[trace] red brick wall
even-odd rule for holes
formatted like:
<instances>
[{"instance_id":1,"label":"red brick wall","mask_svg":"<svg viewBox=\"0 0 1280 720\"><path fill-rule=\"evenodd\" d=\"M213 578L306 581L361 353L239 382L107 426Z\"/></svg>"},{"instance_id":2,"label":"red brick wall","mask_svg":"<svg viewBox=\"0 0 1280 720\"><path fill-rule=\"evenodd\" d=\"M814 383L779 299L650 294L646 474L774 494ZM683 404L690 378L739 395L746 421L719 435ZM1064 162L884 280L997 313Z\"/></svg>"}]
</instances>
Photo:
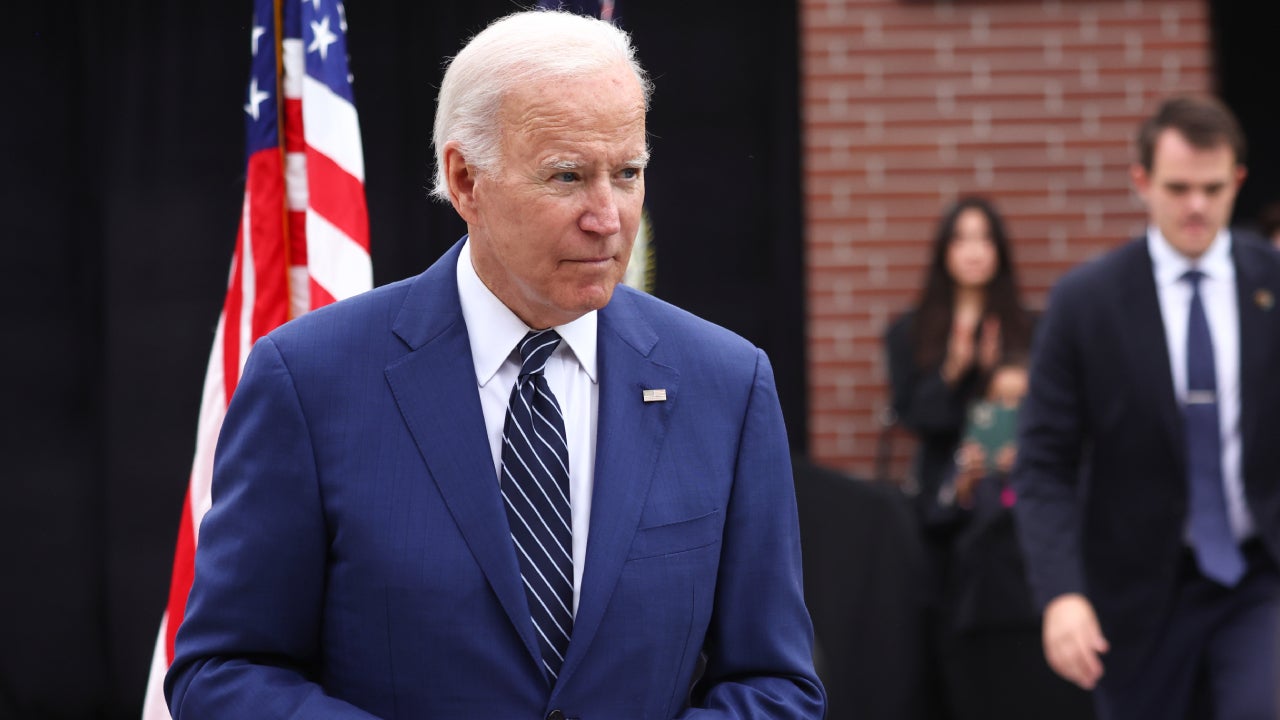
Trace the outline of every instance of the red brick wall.
<instances>
[{"instance_id":1,"label":"red brick wall","mask_svg":"<svg viewBox=\"0 0 1280 720\"><path fill-rule=\"evenodd\" d=\"M1006 215L1027 302L1040 309L1049 287L1064 270L1142 230L1145 215L1128 185L1131 139L1140 120L1168 92L1209 90L1211 72L1207 5L1201 0L1027 0L930 2L882 0L800 0L801 25L807 274L810 452L819 461L864 477L872 471L880 411L886 404L886 376L881 335L888 321L915 301L937 215L959 193L990 195ZM909 449L898 443L898 467Z\"/></svg>"}]
</instances>

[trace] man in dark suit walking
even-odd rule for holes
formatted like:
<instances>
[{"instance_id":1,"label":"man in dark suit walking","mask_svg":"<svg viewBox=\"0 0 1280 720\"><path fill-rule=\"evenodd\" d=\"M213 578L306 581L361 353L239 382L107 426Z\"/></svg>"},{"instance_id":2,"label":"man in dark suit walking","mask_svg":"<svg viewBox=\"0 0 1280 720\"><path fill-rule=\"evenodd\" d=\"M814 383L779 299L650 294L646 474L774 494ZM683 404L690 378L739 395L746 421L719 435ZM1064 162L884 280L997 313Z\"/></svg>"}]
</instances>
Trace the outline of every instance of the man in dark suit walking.
<instances>
[{"instance_id":1,"label":"man in dark suit walking","mask_svg":"<svg viewBox=\"0 0 1280 720\"><path fill-rule=\"evenodd\" d=\"M1132 180L1149 213L1147 234L1070 273L1053 289L1033 352L1030 392L1023 409L1015 483L1019 498L1015 507L1033 591L1044 610L1043 646L1050 665L1062 676L1093 691L1101 720L1177 720L1211 708L1216 720L1275 720L1278 670L1276 636L1280 607L1280 322L1280 255L1254 239L1225 229L1245 173L1243 136L1231 113L1213 98L1181 97L1166 101L1140 128Z\"/></svg>"}]
</instances>

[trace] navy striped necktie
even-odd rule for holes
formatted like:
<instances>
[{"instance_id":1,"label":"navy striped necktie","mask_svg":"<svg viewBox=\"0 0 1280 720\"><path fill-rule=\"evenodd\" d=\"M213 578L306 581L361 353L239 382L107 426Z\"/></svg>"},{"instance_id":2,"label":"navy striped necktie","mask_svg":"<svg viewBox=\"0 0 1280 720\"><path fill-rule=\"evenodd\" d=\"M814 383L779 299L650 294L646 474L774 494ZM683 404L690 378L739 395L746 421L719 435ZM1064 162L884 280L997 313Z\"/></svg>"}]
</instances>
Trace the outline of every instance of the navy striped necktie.
<instances>
[{"instance_id":1,"label":"navy striped necktie","mask_svg":"<svg viewBox=\"0 0 1280 720\"><path fill-rule=\"evenodd\" d=\"M572 630L573 574L571 517L567 444L562 413L544 377L545 364L562 339L551 329L528 333L518 346L522 366L510 398L504 426L500 486L543 662L550 682L554 683L562 664Z\"/></svg>"},{"instance_id":2,"label":"navy striped necktie","mask_svg":"<svg viewBox=\"0 0 1280 720\"><path fill-rule=\"evenodd\" d=\"M1222 453L1215 367L1212 338L1200 292L1200 282L1205 276L1200 270L1190 270L1182 276L1192 287L1187 334L1187 392L1184 406L1189 494L1189 538L1199 567L1203 576L1230 588L1237 584L1245 572L1245 562L1230 527L1223 484Z\"/></svg>"}]
</instances>

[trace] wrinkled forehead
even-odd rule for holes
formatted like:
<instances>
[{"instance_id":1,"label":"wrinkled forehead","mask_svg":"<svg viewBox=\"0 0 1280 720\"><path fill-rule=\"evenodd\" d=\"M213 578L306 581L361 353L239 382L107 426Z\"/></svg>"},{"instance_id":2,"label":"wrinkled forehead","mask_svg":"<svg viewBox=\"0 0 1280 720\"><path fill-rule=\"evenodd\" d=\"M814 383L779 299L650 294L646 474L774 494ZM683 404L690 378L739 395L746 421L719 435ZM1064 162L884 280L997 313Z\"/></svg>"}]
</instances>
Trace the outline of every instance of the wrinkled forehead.
<instances>
[{"instance_id":1,"label":"wrinkled forehead","mask_svg":"<svg viewBox=\"0 0 1280 720\"><path fill-rule=\"evenodd\" d=\"M542 104L565 103L575 105L599 104L605 102L633 105L643 117L647 108L642 83L628 64L619 62L579 72L565 72L535 75L531 75L516 83L499 98L499 109L505 113L522 113L526 106Z\"/></svg>"},{"instance_id":2,"label":"wrinkled forehead","mask_svg":"<svg viewBox=\"0 0 1280 720\"><path fill-rule=\"evenodd\" d=\"M646 110L641 86L629 69L623 66L622 73L616 70L575 77L551 78L516 87L503 98L499 108L498 118L504 132L519 135L537 134L550 135L598 136L621 141L630 139L644 141Z\"/></svg>"}]
</instances>

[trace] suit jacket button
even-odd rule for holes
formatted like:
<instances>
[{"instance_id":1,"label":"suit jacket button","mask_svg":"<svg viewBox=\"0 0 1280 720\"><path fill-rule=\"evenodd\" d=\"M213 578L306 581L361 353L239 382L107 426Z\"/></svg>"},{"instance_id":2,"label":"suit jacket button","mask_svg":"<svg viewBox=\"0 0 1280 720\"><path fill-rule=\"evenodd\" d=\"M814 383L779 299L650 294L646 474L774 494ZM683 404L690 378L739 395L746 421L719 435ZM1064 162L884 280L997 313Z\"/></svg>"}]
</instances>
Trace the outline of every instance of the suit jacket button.
<instances>
[{"instance_id":1,"label":"suit jacket button","mask_svg":"<svg viewBox=\"0 0 1280 720\"><path fill-rule=\"evenodd\" d=\"M563 712L557 709L558 710L553 710L547 715L546 720L565 720L565 716Z\"/></svg>"}]
</instances>

